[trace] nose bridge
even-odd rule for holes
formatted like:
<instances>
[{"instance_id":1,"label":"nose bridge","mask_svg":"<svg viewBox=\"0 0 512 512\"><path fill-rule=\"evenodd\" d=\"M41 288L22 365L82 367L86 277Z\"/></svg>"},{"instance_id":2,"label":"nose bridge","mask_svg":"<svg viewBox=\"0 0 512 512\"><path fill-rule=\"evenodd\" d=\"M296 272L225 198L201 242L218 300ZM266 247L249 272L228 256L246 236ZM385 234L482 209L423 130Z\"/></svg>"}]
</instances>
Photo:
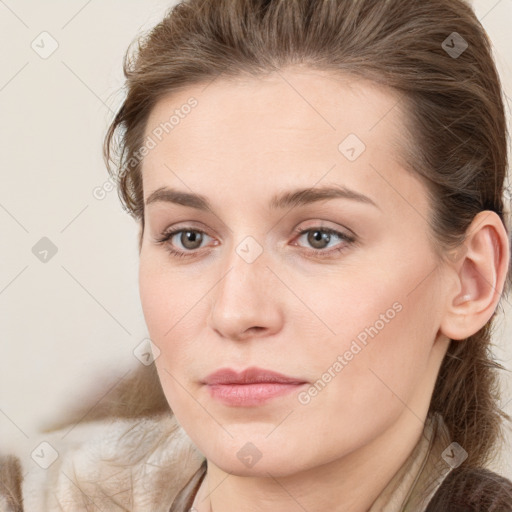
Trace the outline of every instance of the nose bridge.
<instances>
[{"instance_id":1,"label":"nose bridge","mask_svg":"<svg viewBox=\"0 0 512 512\"><path fill-rule=\"evenodd\" d=\"M264 256L263 246L252 236L247 236L240 242L231 248L226 258L224 277L219 283L216 301L218 305L227 305L231 303L237 304L239 300L244 300L243 304L248 305L257 301L260 294L264 291L261 286L266 279L265 274L269 271L266 268L266 259Z\"/></svg>"},{"instance_id":2,"label":"nose bridge","mask_svg":"<svg viewBox=\"0 0 512 512\"><path fill-rule=\"evenodd\" d=\"M280 315L278 307L270 294L268 280L271 273L267 267L268 259L265 254L262 244L251 236L247 236L229 250L229 255L223 255L226 259L223 269L222 277L217 285L211 312L211 327L226 337L241 338L247 330L255 327L267 329L275 329Z\"/></svg>"}]
</instances>

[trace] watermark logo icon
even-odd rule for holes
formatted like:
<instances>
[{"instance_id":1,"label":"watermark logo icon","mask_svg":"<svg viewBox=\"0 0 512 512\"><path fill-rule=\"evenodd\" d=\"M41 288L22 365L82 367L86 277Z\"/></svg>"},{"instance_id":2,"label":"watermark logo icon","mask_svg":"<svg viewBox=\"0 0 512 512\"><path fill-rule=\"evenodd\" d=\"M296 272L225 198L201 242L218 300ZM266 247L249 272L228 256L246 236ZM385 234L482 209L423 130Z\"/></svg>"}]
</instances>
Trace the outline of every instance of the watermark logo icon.
<instances>
[{"instance_id":1,"label":"watermark logo icon","mask_svg":"<svg viewBox=\"0 0 512 512\"><path fill-rule=\"evenodd\" d=\"M355 134L351 133L339 144L338 149L347 159L352 162L356 160L366 150L366 146L360 138Z\"/></svg>"},{"instance_id":2,"label":"watermark logo icon","mask_svg":"<svg viewBox=\"0 0 512 512\"><path fill-rule=\"evenodd\" d=\"M137 345L133 351L134 356L143 364L147 366L151 365L160 355L161 351L149 338L145 338L142 342Z\"/></svg>"},{"instance_id":3,"label":"watermark logo icon","mask_svg":"<svg viewBox=\"0 0 512 512\"><path fill-rule=\"evenodd\" d=\"M467 246L463 244L447 252L447 257L451 262L455 263L465 256L468 251Z\"/></svg>"},{"instance_id":4,"label":"watermark logo icon","mask_svg":"<svg viewBox=\"0 0 512 512\"><path fill-rule=\"evenodd\" d=\"M48 442L44 441L39 444L31 453L31 458L43 469L47 469L58 459L59 455L56 449Z\"/></svg>"},{"instance_id":5,"label":"watermark logo icon","mask_svg":"<svg viewBox=\"0 0 512 512\"><path fill-rule=\"evenodd\" d=\"M468 47L468 43L461 35L456 32L452 32L442 43L442 47L452 58L456 59L465 52Z\"/></svg>"},{"instance_id":6,"label":"watermark logo icon","mask_svg":"<svg viewBox=\"0 0 512 512\"><path fill-rule=\"evenodd\" d=\"M47 263L57 253L58 249L56 245L47 237L42 237L32 248L32 253L43 263Z\"/></svg>"},{"instance_id":7,"label":"watermark logo icon","mask_svg":"<svg viewBox=\"0 0 512 512\"><path fill-rule=\"evenodd\" d=\"M452 442L442 453L442 457L449 466L456 468L461 465L468 456L468 453L456 442Z\"/></svg>"},{"instance_id":8,"label":"watermark logo icon","mask_svg":"<svg viewBox=\"0 0 512 512\"><path fill-rule=\"evenodd\" d=\"M59 46L58 42L47 31L43 31L32 41L31 46L34 51L43 59L47 59L56 51Z\"/></svg>"},{"instance_id":9,"label":"watermark logo icon","mask_svg":"<svg viewBox=\"0 0 512 512\"><path fill-rule=\"evenodd\" d=\"M262 458L262 454L260 450L251 442L247 442L237 453L237 457L243 464L249 468L251 468Z\"/></svg>"},{"instance_id":10,"label":"watermark logo icon","mask_svg":"<svg viewBox=\"0 0 512 512\"><path fill-rule=\"evenodd\" d=\"M237 254L248 263L253 263L263 252L263 248L252 236L248 236L237 246L236 250Z\"/></svg>"}]
</instances>

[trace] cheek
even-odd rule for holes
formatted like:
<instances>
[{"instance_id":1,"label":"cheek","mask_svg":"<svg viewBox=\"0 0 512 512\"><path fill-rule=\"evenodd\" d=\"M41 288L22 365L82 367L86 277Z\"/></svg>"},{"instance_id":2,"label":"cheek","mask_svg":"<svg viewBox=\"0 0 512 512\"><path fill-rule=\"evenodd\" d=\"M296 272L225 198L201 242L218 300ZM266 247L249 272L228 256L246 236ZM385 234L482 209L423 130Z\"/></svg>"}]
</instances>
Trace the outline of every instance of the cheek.
<instances>
[{"instance_id":1,"label":"cheek","mask_svg":"<svg viewBox=\"0 0 512 512\"><path fill-rule=\"evenodd\" d=\"M198 347L201 332L204 328L205 309L208 304L207 292L209 287L202 276L191 276L189 272L171 271L165 262L159 262L158 258L142 255L140 260L139 273L139 291L141 304L147 328L151 339L160 351L160 356L156 361L157 365L173 373L184 372L188 366L197 364L197 354L201 354L202 347Z\"/></svg>"},{"instance_id":2,"label":"cheek","mask_svg":"<svg viewBox=\"0 0 512 512\"><path fill-rule=\"evenodd\" d=\"M139 268L139 291L141 304L148 330L156 342L169 338L181 325L194 304L194 297L199 294L197 280L190 276L181 275L176 271L171 271L163 256L150 249L141 252Z\"/></svg>"},{"instance_id":3,"label":"cheek","mask_svg":"<svg viewBox=\"0 0 512 512\"><path fill-rule=\"evenodd\" d=\"M318 414L333 415L343 420L349 411L352 419L364 423L378 417L390 417L402 410L424 378L432 345L436 332L435 322L430 315L434 307L432 283L428 283L411 293L412 283L420 281L421 270L415 269L403 270L394 276L377 275L346 281L343 292L329 295L324 299L323 318L336 334L325 336L322 343L323 350L318 352L318 346L310 346L310 360L315 361L318 394L311 398L310 405L318 404ZM325 423L327 427L333 424L331 419Z\"/></svg>"},{"instance_id":4,"label":"cheek","mask_svg":"<svg viewBox=\"0 0 512 512\"><path fill-rule=\"evenodd\" d=\"M148 332L153 343L158 347L160 354L154 361L164 394L172 410L176 413L185 408L186 414L192 415L190 399L187 395L181 396L183 390L178 383L184 382L183 372L193 364L190 341L196 337L196 329L200 322L193 316L198 312L192 307L193 303L189 295L193 293L190 286L185 289L182 283L162 265L158 265L141 255L139 270L139 290L141 304Z\"/></svg>"},{"instance_id":5,"label":"cheek","mask_svg":"<svg viewBox=\"0 0 512 512\"><path fill-rule=\"evenodd\" d=\"M158 273L141 259L139 274L139 291L141 304L146 324L151 338L156 344L161 339L163 334L171 327L171 319L168 315L168 311L173 306L169 302L169 295L166 280L162 272L158 278Z\"/></svg>"}]
</instances>

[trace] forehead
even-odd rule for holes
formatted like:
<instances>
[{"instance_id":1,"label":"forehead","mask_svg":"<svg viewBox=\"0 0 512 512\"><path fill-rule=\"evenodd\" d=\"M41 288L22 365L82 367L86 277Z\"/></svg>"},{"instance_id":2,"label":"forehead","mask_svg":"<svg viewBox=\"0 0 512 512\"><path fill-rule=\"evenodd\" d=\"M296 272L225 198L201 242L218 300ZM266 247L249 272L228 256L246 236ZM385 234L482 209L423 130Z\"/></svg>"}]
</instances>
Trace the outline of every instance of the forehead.
<instances>
[{"instance_id":1,"label":"forehead","mask_svg":"<svg viewBox=\"0 0 512 512\"><path fill-rule=\"evenodd\" d=\"M390 125L399 133L403 121L400 111L400 96L396 91L359 78L318 71L291 68L261 77L223 77L184 88L163 97L151 111L145 130L146 136L161 125L165 125L174 114L173 126L165 130L164 137L173 131L173 138L181 132L191 144L199 144L203 141L222 143L224 135L228 134L243 146L248 134L261 135L272 130L294 130L298 135L323 138L332 136L334 142L345 133L352 132L369 142L383 132L389 134ZM186 107L192 98L198 103L192 108ZM376 129L383 123L384 130Z\"/></svg>"},{"instance_id":2,"label":"forehead","mask_svg":"<svg viewBox=\"0 0 512 512\"><path fill-rule=\"evenodd\" d=\"M416 180L401 167L401 149L406 137L405 120L399 93L363 79L304 69L289 69L260 77L218 78L212 81L191 86L163 97L151 111L145 130L145 139L152 138L155 145L144 158L143 167L144 196L164 184L180 185L180 175L189 187L196 188L207 183L214 187L225 181L262 192L267 187L278 187L292 182L312 186L324 175L329 174L329 180L360 190L374 197L384 194L383 186L386 175L409 193L419 193ZM389 199L396 198L396 191L388 190Z\"/></svg>"}]
</instances>

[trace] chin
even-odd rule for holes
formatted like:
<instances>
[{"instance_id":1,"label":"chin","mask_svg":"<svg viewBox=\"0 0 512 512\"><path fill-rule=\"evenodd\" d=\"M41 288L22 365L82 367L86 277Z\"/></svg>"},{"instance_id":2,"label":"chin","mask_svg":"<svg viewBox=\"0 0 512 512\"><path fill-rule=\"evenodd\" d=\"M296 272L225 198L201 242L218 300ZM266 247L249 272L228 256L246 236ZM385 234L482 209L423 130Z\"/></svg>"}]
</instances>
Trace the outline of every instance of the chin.
<instances>
[{"instance_id":1,"label":"chin","mask_svg":"<svg viewBox=\"0 0 512 512\"><path fill-rule=\"evenodd\" d=\"M273 460L264 460L264 456L251 467L244 465L239 459L225 456L219 460L213 459L208 459L225 472L236 476L245 477L284 477L296 473L302 469L295 467L293 460ZM289 459L293 459L292 455Z\"/></svg>"},{"instance_id":2,"label":"chin","mask_svg":"<svg viewBox=\"0 0 512 512\"><path fill-rule=\"evenodd\" d=\"M301 450L294 449L292 445L286 446L279 442L279 446L274 445L267 440L266 444L262 441L241 441L236 436L231 442L224 445L217 445L217 449L209 449L205 455L208 460L223 471L237 476L252 477L283 477L310 469L315 462L305 457Z\"/></svg>"}]
</instances>

